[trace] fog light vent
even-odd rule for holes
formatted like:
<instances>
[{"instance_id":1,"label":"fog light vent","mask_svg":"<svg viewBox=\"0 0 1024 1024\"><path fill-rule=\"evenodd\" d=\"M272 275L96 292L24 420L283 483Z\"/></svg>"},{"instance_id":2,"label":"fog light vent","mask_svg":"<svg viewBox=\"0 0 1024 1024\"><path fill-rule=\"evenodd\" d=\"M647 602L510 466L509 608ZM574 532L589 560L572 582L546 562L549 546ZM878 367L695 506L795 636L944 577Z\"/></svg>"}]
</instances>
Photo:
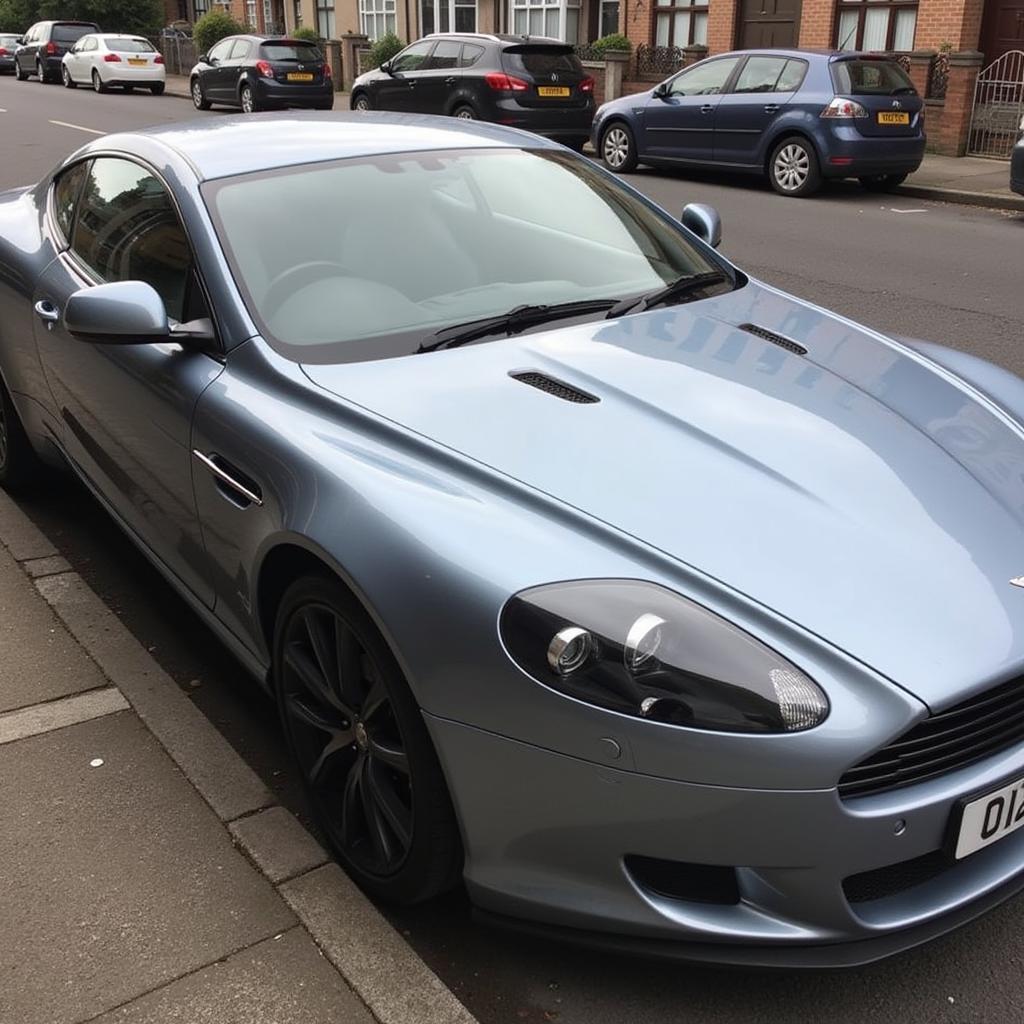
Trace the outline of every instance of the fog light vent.
<instances>
[{"instance_id":1,"label":"fog light vent","mask_svg":"<svg viewBox=\"0 0 1024 1024\"><path fill-rule=\"evenodd\" d=\"M639 887L655 895L667 898L708 904L731 905L738 904L740 897L736 869L732 867L681 862L628 854L624 859L626 869Z\"/></svg>"}]
</instances>

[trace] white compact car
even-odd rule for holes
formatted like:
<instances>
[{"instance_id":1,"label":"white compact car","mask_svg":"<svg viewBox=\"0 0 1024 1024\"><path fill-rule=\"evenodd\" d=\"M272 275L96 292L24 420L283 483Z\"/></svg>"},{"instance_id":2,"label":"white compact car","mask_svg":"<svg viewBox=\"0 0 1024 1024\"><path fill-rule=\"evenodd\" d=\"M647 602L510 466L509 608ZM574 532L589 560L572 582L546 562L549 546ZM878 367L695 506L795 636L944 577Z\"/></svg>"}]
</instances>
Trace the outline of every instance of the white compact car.
<instances>
[{"instance_id":1,"label":"white compact car","mask_svg":"<svg viewBox=\"0 0 1024 1024\"><path fill-rule=\"evenodd\" d=\"M163 94L165 87L165 68L162 56L145 37L123 34L107 34L93 33L81 37L70 51L64 55L62 63L62 81L67 88L75 88L78 84L91 85L98 92L104 92L112 86L118 86L129 92L136 86L149 88L154 95Z\"/></svg>"}]
</instances>

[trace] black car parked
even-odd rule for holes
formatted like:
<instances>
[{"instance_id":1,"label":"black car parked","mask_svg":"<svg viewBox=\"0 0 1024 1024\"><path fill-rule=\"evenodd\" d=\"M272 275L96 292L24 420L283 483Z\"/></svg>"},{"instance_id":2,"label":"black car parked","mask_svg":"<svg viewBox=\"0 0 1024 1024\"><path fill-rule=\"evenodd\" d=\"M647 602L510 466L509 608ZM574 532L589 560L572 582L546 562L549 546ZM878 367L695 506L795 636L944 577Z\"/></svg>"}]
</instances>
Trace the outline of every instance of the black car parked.
<instances>
[{"instance_id":1,"label":"black car parked","mask_svg":"<svg viewBox=\"0 0 1024 1024\"><path fill-rule=\"evenodd\" d=\"M1021 134L1012 152L1011 159L1010 187L1016 193L1024 195L1024 118L1022 118L1020 127Z\"/></svg>"},{"instance_id":2,"label":"black car parked","mask_svg":"<svg viewBox=\"0 0 1024 1024\"><path fill-rule=\"evenodd\" d=\"M36 75L40 82L53 83L60 82L63 55L84 35L100 31L97 23L80 21L42 21L32 25L23 38L22 45L15 51L15 74L18 81L24 81L31 75Z\"/></svg>"},{"instance_id":3,"label":"black car parked","mask_svg":"<svg viewBox=\"0 0 1024 1024\"><path fill-rule=\"evenodd\" d=\"M525 36L450 33L430 35L414 43L375 70L359 76L352 86L351 107L358 110L376 109L441 114L470 119L480 119L529 130L580 149L588 137L594 111L594 79L587 75L571 46L555 40Z\"/></svg>"},{"instance_id":4,"label":"black car parked","mask_svg":"<svg viewBox=\"0 0 1024 1024\"><path fill-rule=\"evenodd\" d=\"M14 57L16 49L21 43L21 38L15 34L0 34L0 73L13 73L15 68L15 61Z\"/></svg>"},{"instance_id":5,"label":"black car parked","mask_svg":"<svg viewBox=\"0 0 1024 1024\"><path fill-rule=\"evenodd\" d=\"M334 89L330 65L316 46L306 41L253 35L227 37L219 41L205 54L200 55L190 75L190 89L195 108L206 111L214 103L239 108L246 114L262 110L295 107L329 110L333 107Z\"/></svg>"}]
</instances>

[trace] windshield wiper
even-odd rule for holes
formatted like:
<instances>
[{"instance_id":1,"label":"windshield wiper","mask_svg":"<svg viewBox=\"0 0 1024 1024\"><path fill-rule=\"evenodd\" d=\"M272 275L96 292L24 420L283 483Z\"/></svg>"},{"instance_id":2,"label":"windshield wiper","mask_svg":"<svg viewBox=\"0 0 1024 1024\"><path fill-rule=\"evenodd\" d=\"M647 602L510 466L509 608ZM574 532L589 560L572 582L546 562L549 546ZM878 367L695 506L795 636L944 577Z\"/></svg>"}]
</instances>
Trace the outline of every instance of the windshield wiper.
<instances>
[{"instance_id":1,"label":"windshield wiper","mask_svg":"<svg viewBox=\"0 0 1024 1024\"><path fill-rule=\"evenodd\" d=\"M431 335L418 346L416 353L429 352L444 348L453 348L493 334L513 335L535 325L550 321L604 311L615 307L620 300L614 299L594 299L548 305L542 304L528 304L518 306L503 314L449 326Z\"/></svg>"},{"instance_id":2,"label":"windshield wiper","mask_svg":"<svg viewBox=\"0 0 1024 1024\"><path fill-rule=\"evenodd\" d=\"M679 300L691 293L712 285L729 281L729 277L721 270L682 276L664 287L641 296L625 299L611 307L606 314L606 318L614 318L622 315L638 306L642 312L655 306Z\"/></svg>"}]
</instances>

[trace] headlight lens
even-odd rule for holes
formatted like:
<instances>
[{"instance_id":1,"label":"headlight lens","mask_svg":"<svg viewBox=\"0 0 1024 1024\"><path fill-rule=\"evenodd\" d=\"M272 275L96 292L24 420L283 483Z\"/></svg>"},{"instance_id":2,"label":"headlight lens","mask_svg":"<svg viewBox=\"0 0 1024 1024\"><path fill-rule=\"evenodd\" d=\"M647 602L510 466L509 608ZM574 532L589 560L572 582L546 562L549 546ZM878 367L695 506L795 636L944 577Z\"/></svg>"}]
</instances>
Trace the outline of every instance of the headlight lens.
<instances>
[{"instance_id":1,"label":"headlight lens","mask_svg":"<svg viewBox=\"0 0 1024 1024\"><path fill-rule=\"evenodd\" d=\"M802 730L821 724L830 710L825 694L810 678L754 637L699 605L654 584L625 580L590 580L547 585L520 592L507 603L500 618L500 634L511 657L527 673L548 686L590 704L637 717L690 728L751 733L778 733Z\"/></svg>"}]
</instances>

